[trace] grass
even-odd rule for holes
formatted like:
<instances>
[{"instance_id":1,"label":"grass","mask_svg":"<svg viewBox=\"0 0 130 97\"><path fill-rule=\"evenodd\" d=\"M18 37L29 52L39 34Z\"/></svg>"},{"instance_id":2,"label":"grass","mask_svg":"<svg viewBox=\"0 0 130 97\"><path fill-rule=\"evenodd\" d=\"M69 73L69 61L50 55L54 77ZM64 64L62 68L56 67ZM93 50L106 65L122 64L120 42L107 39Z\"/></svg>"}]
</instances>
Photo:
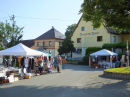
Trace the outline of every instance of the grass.
<instances>
[{"instance_id":1,"label":"grass","mask_svg":"<svg viewBox=\"0 0 130 97\"><path fill-rule=\"evenodd\" d=\"M66 60L67 63L78 64L76 63L81 62L83 61L75 60Z\"/></svg>"},{"instance_id":2,"label":"grass","mask_svg":"<svg viewBox=\"0 0 130 97\"><path fill-rule=\"evenodd\" d=\"M111 72L124 73L130 73L130 67L123 67L121 68L115 68L111 69L107 69L105 70Z\"/></svg>"}]
</instances>

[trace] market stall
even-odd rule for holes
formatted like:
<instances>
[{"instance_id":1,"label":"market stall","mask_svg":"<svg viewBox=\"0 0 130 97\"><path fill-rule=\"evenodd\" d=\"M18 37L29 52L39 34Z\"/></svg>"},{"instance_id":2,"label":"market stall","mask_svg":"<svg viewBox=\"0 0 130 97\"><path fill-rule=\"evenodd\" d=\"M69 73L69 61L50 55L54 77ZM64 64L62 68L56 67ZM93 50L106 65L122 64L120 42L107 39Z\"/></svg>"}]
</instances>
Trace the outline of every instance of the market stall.
<instances>
[{"instance_id":1,"label":"market stall","mask_svg":"<svg viewBox=\"0 0 130 97\"><path fill-rule=\"evenodd\" d=\"M0 51L0 55L8 55L21 56L41 56L44 54L42 52L31 49L21 43L19 43L19 44L10 48L3 50Z\"/></svg>"},{"instance_id":2,"label":"market stall","mask_svg":"<svg viewBox=\"0 0 130 97\"><path fill-rule=\"evenodd\" d=\"M94 53L90 54L89 61L89 67L91 67L95 68L96 65L96 68L106 66L104 67L109 67L110 69L111 65L111 58L109 57L115 56L116 60L118 59L118 54L108 50L105 49L98 51ZM93 66L93 64L94 64L94 65ZM100 65L100 66L99 67L99 65Z\"/></svg>"},{"instance_id":3,"label":"market stall","mask_svg":"<svg viewBox=\"0 0 130 97\"><path fill-rule=\"evenodd\" d=\"M42 59L43 61L43 56L45 55L44 53L36 50L31 49L27 47L21 43L17 45L7 49L3 50L0 51L0 55L8 56L8 55L17 57L15 58L16 60L14 61L19 61L15 63L18 63L20 68L8 67L4 67L3 69L0 65L1 69L0 67L0 79L1 77L0 83L3 83L1 82L3 78L4 82L6 78L7 80L8 78L9 82L13 82L18 79L18 76L29 78L31 76L31 72L33 72L30 70L34 70L35 65L34 67L35 60L34 57L30 57L33 56L37 56L36 60L37 59L40 60Z\"/></svg>"}]
</instances>

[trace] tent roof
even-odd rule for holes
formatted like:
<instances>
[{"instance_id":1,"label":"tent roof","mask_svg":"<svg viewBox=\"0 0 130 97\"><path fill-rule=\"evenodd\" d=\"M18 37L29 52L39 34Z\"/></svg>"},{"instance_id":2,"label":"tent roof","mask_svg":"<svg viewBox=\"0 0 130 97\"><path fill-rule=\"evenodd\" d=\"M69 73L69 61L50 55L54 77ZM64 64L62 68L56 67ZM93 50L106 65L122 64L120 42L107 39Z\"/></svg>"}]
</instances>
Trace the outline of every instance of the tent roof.
<instances>
[{"instance_id":1,"label":"tent roof","mask_svg":"<svg viewBox=\"0 0 130 97\"><path fill-rule=\"evenodd\" d=\"M53 56L51 54L45 51L44 51L40 48L37 49L37 50L42 52L48 55L49 56Z\"/></svg>"},{"instance_id":2,"label":"tent roof","mask_svg":"<svg viewBox=\"0 0 130 97\"><path fill-rule=\"evenodd\" d=\"M39 51L34 50L27 47L21 43L18 44L10 48L3 50L0 51L0 55L12 55L25 56L39 56L43 55L43 53Z\"/></svg>"},{"instance_id":3,"label":"tent roof","mask_svg":"<svg viewBox=\"0 0 130 97\"><path fill-rule=\"evenodd\" d=\"M98 51L94 53L90 54L90 56L103 56L114 55L118 55L118 54L108 50L104 49L99 51Z\"/></svg>"}]
</instances>

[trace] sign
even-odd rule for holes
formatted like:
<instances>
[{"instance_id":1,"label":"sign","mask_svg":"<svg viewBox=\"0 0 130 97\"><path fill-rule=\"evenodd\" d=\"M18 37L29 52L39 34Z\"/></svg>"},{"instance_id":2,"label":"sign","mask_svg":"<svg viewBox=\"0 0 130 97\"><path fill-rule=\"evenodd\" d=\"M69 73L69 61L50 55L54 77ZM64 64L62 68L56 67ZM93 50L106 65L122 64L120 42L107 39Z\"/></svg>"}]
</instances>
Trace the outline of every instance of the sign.
<instances>
[{"instance_id":1,"label":"sign","mask_svg":"<svg viewBox=\"0 0 130 97\"><path fill-rule=\"evenodd\" d=\"M99 34L99 32L92 32L90 33L83 33L85 34L80 33L80 36L85 35L93 35L94 37L95 34Z\"/></svg>"}]
</instances>

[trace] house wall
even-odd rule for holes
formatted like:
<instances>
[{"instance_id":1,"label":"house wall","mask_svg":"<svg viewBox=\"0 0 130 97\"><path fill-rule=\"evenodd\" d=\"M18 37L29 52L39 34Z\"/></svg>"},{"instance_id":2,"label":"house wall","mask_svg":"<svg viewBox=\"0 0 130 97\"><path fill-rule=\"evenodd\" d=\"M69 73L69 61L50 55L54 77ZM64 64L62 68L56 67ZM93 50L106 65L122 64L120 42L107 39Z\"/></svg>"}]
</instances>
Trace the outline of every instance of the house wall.
<instances>
[{"instance_id":1,"label":"house wall","mask_svg":"<svg viewBox=\"0 0 130 97\"><path fill-rule=\"evenodd\" d=\"M102 27L98 29L94 30L93 29L92 22L86 22L82 20L81 20L78 26L74 32L71 38L74 42L74 46L77 47L75 48L82 47L82 41L81 39L81 43L77 43L77 38L79 38L83 39L83 47L87 48L88 47L94 47L92 46L100 47L105 43L110 43L110 35L107 31L105 27ZM97 42L97 36L102 36L103 40L99 42ZM85 27L85 31L83 31L83 36L82 34L81 27ZM96 33L93 35L92 32Z\"/></svg>"},{"instance_id":2,"label":"house wall","mask_svg":"<svg viewBox=\"0 0 130 97\"><path fill-rule=\"evenodd\" d=\"M110 34L110 43L114 43L122 42L122 35ZM116 37L116 41L114 42L113 39L114 35Z\"/></svg>"},{"instance_id":3,"label":"house wall","mask_svg":"<svg viewBox=\"0 0 130 97\"><path fill-rule=\"evenodd\" d=\"M30 47L33 49L38 49L39 47L43 47L43 42L45 42L45 49L46 47L45 51L48 52L50 51L48 50L50 50L53 57L57 56L58 55L58 51L57 51L59 48L59 41L60 43L64 40L62 39L42 39L38 40L35 40L34 42L34 46ZM51 42L51 46L49 46L49 42ZM37 46L37 44L39 41L39 46Z\"/></svg>"},{"instance_id":4,"label":"house wall","mask_svg":"<svg viewBox=\"0 0 130 97\"><path fill-rule=\"evenodd\" d=\"M121 33L123 42L127 42L127 39L130 44L130 34L122 34Z\"/></svg>"},{"instance_id":5,"label":"house wall","mask_svg":"<svg viewBox=\"0 0 130 97\"><path fill-rule=\"evenodd\" d=\"M75 55L75 53L73 56L81 57L85 56L86 50L86 48L91 47L103 47L101 46L105 43L110 43L110 33L108 33L106 28L103 26L99 28L94 30L92 24L92 22L88 21L90 22L87 22L82 19L81 20L78 25L73 34L72 35L71 40L74 41L74 47L77 49L82 49L83 53ZM102 41L97 41L97 37L100 36L102 36ZM77 38L81 38L81 43L77 43ZM80 29L83 27L85 27L85 30L83 31ZM83 46L83 50L82 48Z\"/></svg>"}]
</instances>

